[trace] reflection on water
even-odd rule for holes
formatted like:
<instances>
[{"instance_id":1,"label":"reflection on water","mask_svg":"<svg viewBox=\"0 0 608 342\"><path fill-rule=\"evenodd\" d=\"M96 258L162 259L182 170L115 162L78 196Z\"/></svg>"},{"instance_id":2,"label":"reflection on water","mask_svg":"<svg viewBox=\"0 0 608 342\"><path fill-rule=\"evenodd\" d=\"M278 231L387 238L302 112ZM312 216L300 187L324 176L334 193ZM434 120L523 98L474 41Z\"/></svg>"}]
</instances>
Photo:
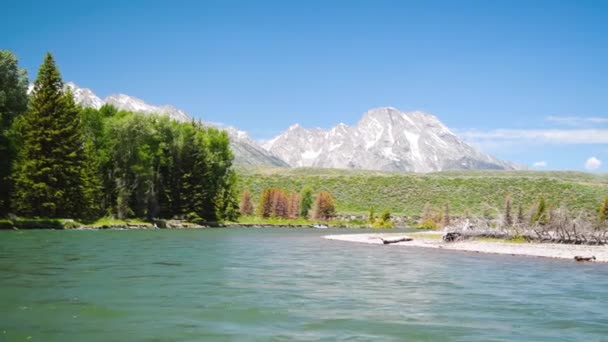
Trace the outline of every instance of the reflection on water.
<instances>
[{"instance_id":1,"label":"reflection on water","mask_svg":"<svg viewBox=\"0 0 608 342\"><path fill-rule=\"evenodd\" d=\"M145 231L38 231L0 232L0 340L19 340L29 338L47 341L168 340L231 340L235 339L326 340L479 340L601 340L608 336L608 265L575 263L570 261L348 243L321 239L320 235L336 233L332 230L256 229L219 229L215 230Z\"/></svg>"}]
</instances>

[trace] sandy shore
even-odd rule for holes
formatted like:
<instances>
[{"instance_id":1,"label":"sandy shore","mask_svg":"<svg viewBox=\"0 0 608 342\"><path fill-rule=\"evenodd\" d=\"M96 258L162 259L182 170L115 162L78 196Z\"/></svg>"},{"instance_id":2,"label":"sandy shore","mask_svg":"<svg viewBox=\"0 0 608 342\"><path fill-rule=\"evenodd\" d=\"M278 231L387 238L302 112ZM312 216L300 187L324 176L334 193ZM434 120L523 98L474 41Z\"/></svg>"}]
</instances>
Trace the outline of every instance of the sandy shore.
<instances>
[{"instance_id":1,"label":"sandy shore","mask_svg":"<svg viewBox=\"0 0 608 342\"><path fill-rule=\"evenodd\" d=\"M574 260L575 256L589 257L595 256L597 262L608 262L608 246L596 246L553 244L525 243L513 243L498 241L483 241L476 240L448 243L442 241L439 233L424 233L402 234L389 233L373 234L362 234L328 235L323 237L327 239L353 242L375 244L382 244L381 238L388 239L392 239L400 237L412 237L413 241L401 242L390 245L430 248L440 248L444 249L486 253L533 256L538 257L561 258Z\"/></svg>"}]
</instances>

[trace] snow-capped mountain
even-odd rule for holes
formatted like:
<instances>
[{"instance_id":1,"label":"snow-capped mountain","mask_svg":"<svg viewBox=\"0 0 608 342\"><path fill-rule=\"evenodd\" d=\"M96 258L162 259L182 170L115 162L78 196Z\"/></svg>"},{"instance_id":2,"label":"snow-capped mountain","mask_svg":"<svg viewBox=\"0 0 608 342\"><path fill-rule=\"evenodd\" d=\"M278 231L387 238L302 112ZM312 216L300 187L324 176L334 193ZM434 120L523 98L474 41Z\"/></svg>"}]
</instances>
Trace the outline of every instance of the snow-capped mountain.
<instances>
[{"instance_id":1,"label":"snow-capped mountain","mask_svg":"<svg viewBox=\"0 0 608 342\"><path fill-rule=\"evenodd\" d=\"M294 167L312 167L424 172L465 169L515 169L514 165L494 158L475 149L457 137L433 115L417 111L413 112L403 112L391 107L370 109L355 126L351 127L344 124L340 124L328 131L317 129L308 130L298 125L294 125L280 135L262 146Z\"/></svg>"},{"instance_id":2,"label":"snow-capped mountain","mask_svg":"<svg viewBox=\"0 0 608 342\"><path fill-rule=\"evenodd\" d=\"M76 103L84 107L89 107L98 109L105 104L110 104L121 110L124 110L149 114L155 113L167 115L176 121L186 122L193 120L187 113L172 106L157 106L151 105L138 98L123 94L110 95L103 100L96 96L94 92L87 88L81 88L72 82L67 82L65 87L70 89L73 94ZM231 147L235 157L234 164L249 165L259 165L288 167L288 165L283 161L264 149L254 141L244 132L231 127L217 127L226 130L231 140ZM28 89L28 93L33 92L33 84ZM210 126L215 125L204 123Z\"/></svg>"},{"instance_id":3,"label":"snow-capped mountain","mask_svg":"<svg viewBox=\"0 0 608 342\"><path fill-rule=\"evenodd\" d=\"M169 115L174 120L185 122L193 120L187 113L172 106L167 105L161 106L156 106L145 103L143 100L124 94L116 94L106 97L104 103L112 105L119 109L129 111L149 114L153 113Z\"/></svg>"},{"instance_id":4,"label":"snow-capped mountain","mask_svg":"<svg viewBox=\"0 0 608 342\"><path fill-rule=\"evenodd\" d=\"M95 95L90 89L86 88L80 88L72 82L68 82L64 86L70 89L74 97L76 103L84 107L89 107L93 108L98 109L103 106L105 102Z\"/></svg>"}]
</instances>

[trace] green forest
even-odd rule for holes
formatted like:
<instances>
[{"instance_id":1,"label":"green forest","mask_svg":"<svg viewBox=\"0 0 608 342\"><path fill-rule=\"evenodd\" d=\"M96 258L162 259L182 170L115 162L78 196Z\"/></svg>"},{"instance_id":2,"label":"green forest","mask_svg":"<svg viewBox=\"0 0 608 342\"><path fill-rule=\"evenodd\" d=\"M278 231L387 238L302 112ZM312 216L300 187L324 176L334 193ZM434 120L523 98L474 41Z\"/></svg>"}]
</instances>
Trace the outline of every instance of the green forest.
<instances>
[{"instance_id":1,"label":"green forest","mask_svg":"<svg viewBox=\"0 0 608 342\"><path fill-rule=\"evenodd\" d=\"M33 84L33 91L28 95L28 79L25 71L19 68L17 59L10 51L0 51L0 217L16 216L30 218L70 218L88 222L103 217L151 219L187 216L205 221L234 220L239 216L238 195L235 191L236 176L232 168L233 155L229 147L229 139L226 133L197 122L181 123L159 115L145 115L119 110L107 104L99 109L83 108L75 104L72 94L64 86L58 66L50 53L46 54Z\"/></svg>"}]
</instances>

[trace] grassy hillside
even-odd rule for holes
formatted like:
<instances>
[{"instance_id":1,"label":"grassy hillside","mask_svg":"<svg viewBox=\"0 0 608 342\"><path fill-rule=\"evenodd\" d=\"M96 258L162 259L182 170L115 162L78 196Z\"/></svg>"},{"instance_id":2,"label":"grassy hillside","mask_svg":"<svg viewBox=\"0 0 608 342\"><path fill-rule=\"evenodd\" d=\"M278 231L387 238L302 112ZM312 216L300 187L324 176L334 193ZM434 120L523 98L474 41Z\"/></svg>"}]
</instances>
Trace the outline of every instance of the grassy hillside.
<instances>
[{"instance_id":1,"label":"grassy hillside","mask_svg":"<svg viewBox=\"0 0 608 342\"><path fill-rule=\"evenodd\" d=\"M271 186L281 187L290 191L299 191L305 186L309 186L315 191L328 191L335 197L339 213L366 213L372 205L377 211L387 209L396 214L419 215L427 201L438 208L449 202L451 211L455 214L463 213L467 209L473 213L481 213L488 205L503 208L505 196L510 195L514 203L514 209L521 201L526 212L542 194L551 206L558 206L563 204L572 209L596 210L604 196L608 196L608 174L598 175L578 172L538 171L455 171L424 174L301 168L295 169L250 167L237 169L240 176L239 185L241 189L249 188L256 201L262 189Z\"/></svg>"}]
</instances>

